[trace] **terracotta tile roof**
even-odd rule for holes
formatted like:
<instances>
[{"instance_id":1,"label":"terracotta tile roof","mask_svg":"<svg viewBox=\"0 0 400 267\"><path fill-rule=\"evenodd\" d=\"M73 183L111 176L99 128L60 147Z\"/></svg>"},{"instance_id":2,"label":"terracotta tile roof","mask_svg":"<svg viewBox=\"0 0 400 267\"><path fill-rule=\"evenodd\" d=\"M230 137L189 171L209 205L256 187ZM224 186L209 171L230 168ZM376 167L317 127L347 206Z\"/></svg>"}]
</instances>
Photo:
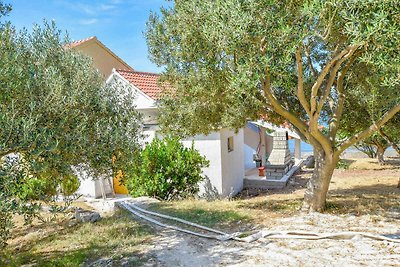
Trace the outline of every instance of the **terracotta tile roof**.
<instances>
[{"instance_id":1,"label":"terracotta tile roof","mask_svg":"<svg viewBox=\"0 0 400 267\"><path fill-rule=\"evenodd\" d=\"M119 74L140 90L151 98L155 100L156 100L160 99L162 90L163 90L160 86L158 82L160 75L158 74L146 72L142 72L125 70L116 70Z\"/></svg>"},{"instance_id":2,"label":"terracotta tile roof","mask_svg":"<svg viewBox=\"0 0 400 267\"><path fill-rule=\"evenodd\" d=\"M71 48L71 47L75 47L80 45L86 42L96 38L96 36L94 36L84 39L75 41L68 44L67 46Z\"/></svg>"}]
</instances>

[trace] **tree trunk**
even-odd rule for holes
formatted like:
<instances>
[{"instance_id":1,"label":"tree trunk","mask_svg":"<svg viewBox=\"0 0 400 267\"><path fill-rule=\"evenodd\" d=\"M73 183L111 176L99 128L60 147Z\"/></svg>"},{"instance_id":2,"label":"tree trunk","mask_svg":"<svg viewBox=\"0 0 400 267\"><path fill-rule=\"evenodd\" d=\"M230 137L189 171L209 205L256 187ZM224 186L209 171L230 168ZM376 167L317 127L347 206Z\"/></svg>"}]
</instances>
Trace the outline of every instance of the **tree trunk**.
<instances>
[{"instance_id":1,"label":"tree trunk","mask_svg":"<svg viewBox=\"0 0 400 267\"><path fill-rule=\"evenodd\" d=\"M375 145L368 144L364 143L360 143L362 144L354 145L354 147L365 154L370 158L376 158L376 156Z\"/></svg>"},{"instance_id":2,"label":"tree trunk","mask_svg":"<svg viewBox=\"0 0 400 267\"><path fill-rule=\"evenodd\" d=\"M377 145L377 156L378 162L381 166L382 165L385 163L384 159L384 155L386 148L380 145Z\"/></svg>"},{"instance_id":3,"label":"tree trunk","mask_svg":"<svg viewBox=\"0 0 400 267\"><path fill-rule=\"evenodd\" d=\"M388 142L397 153L398 154L400 155L400 148L389 136L385 134L381 128L379 131L379 132L382 137Z\"/></svg>"},{"instance_id":4,"label":"tree trunk","mask_svg":"<svg viewBox=\"0 0 400 267\"><path fill-rule=\"evenodd\" d=\"M313 174L307 185L307 188L304 197L304 201L303 205L302 210L307 211L316 211L321 212L325 207L327 194L331 179L335 168L339 158L334 158L333 153L327 154L322 150L314 149L315 165L314 169Z\"/></svg>"}]
</instances>

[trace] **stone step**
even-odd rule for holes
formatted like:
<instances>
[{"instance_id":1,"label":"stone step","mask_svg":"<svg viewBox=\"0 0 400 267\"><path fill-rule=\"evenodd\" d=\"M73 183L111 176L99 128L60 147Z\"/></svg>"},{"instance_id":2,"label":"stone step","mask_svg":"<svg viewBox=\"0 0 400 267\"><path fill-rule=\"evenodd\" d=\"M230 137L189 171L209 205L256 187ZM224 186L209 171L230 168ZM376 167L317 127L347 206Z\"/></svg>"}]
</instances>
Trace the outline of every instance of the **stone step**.
<instances>
[{"instance_id":1,"label":"stone step","mask_svg":"<svg viewBox=\"0 0 400 267\"><path fill-rule=\"evenodd\" d=\"M255 179L254 179L244 178L244 182L243 187L246 189L254 188L257 189L280 189L285 187L287 183L287 179L286 181L278 180Z\"/></svg>"}]
</instances>

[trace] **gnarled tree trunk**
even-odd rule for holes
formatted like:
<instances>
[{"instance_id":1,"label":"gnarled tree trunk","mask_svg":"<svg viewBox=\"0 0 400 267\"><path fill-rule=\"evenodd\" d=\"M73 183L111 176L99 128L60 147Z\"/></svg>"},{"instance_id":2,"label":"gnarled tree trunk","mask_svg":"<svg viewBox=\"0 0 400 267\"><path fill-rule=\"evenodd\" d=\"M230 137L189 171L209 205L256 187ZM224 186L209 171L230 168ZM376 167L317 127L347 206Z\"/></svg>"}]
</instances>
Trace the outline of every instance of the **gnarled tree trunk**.
<instances>
[{"instance_id":1,"label":"gnarled tree trunk","mask_svg":"<svg viewBox=\"0 0 400 267\"><path fill-rule=\"evenodd\" d=\"M381 166L382 165L385 163L384 158L384 154L386 149L387 148L379 144L377 144L377 156L378 162Z\"/></svg>"},{"instance_id":2,"label":"gnarled tree trunk","mask_svg":"<svg viewBox=\"0 0 400 267\"><path fill-rule=\"evenodd\" d=\"M307 188L304 196L303 211L322 211L325 207L326 201L326 197L331 179L335 168L339 158L334 156L333 152L327 155L324 150L320 149L314 149L315 165L313 174L307 185Z\"/></svg>"}]
</instances>

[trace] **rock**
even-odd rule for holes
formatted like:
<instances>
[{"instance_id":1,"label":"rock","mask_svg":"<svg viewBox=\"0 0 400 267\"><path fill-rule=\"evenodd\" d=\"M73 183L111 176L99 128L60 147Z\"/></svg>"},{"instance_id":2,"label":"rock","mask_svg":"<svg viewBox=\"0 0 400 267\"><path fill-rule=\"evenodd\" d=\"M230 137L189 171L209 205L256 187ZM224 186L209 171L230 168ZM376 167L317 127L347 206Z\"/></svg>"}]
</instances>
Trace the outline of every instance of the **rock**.
<instances>
[{"instance_id":1,"label":"rock","mask_svg":"<svg viewBox=\"0 0 400 267\"><path fill-rule=\"evenodd\" d=\"M101 219L101 217L99 213L97 212L85 210L79 209L78 208L75 212L75 219L80 222L89 222L93 223Z\"/></svg>"},{"instance_id":2,"label":"rock","mask_svg":"<svg viewBox=\"0 0 400 267\"><path fill-rule=\"evenodd\" d=\"M87 266L96 267L104 267L113 266L113 260L110 258L101 258L90 264Z\"/></svg>"}]
</instances>

